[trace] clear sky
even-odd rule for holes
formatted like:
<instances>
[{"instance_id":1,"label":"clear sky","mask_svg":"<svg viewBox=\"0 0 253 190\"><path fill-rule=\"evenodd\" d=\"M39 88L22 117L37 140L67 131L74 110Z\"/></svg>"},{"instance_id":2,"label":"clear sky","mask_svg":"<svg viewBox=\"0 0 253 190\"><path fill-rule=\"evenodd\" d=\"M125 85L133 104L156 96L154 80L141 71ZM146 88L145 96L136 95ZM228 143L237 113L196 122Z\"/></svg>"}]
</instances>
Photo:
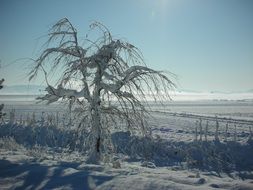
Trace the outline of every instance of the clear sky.
<instances>
[{"instance_id":1,"label":"clear sky","mask_svg":"<svg viewBox=\"0 0 253 190\"><path fill-rule=\"evenodd\" d=\"M35 58L40 49L39 45L46 39L40 37L46 34L51 25L63 17L67 17L79 31L79 36L85 36L89 28L89 24L95 20L105 24L116 38L123 38L140 48L144 56L147 65L154 69L171 71L178 76L177 83L179 88L200 91L243 91L253 89L253 0L126 0L43 0L39 1L33 0L0 0L0 57L1 63L0 76L6 79L5 85L28 84L28 80L25 76L27 71L27 65L23 62L12 63L15 59L31 57Z\"/></svg>"}]
</instances>

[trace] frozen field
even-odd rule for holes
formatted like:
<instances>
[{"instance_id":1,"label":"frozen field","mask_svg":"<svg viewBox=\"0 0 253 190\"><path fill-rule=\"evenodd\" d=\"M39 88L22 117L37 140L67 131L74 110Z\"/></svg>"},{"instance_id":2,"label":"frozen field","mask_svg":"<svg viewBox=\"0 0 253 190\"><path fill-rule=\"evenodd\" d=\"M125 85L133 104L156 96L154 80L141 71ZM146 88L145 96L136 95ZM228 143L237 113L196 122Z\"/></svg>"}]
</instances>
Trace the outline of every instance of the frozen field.
<instances>
[{"instance_id":1,"label":"frozen field","mask_svg":"<svg viewBox=\"0 0 253 190\"><path fill-rule=\"evenodd\" d=\"M195 95L193 101L183 101L178 98L181 101L173 101L165 103L163 107L151 103L151 109L164 112L181 113L187 113L198 114L213 115L231 117L236 117L252 119L253 121L253 99L231 100L194 100L199 97ZM62 110L60 105L55 105L44 106L40 104L35 104L34 100L36 96L30 95L0 95L1 102L5 102L6 107L7 111L13 108L18 110L20 109L23 111L31 111L48 110L55 109ZM249 97L252 98L253 96L251 93Z\"/></svg>"},{"instance_id":2,"label":"frozen field","mask_svg":"<svg viewBox=\"0 0 253 190\"><path fill-rule=\"evenodd\" d=\"M177 141L177 140L190 141L195 139L195 128L199 126L200 119L203 128L203 132L208 120L208 131L209 129L208 139L211 140L214 136L214 132L217 119L219 123L219 133L221 134L221 138L224 138L224 134L227 123L228 125L228 136L234 137L235 127L236 124L237 140L240 141L245 141L250 133L250 127L253 127L253 101L219 101L204 100L200 101L175 101L164 103L163 106L151 103L149 107L153 110L150 114L150 119L149 123L154 134L156 134L164 138ZM14 108L15 112L16 121L25 120L27 116L32 116L33 112L37 120L41 120L42 117L47 118L47 115L54 115L59 114L62 124L65 125L69 119L69 113L66 105L62 104L54 104L50 105L36 104L34 100L33 101L34 96L16 98L15 97L6 97L5 110L7 114L7 121L10 113Z\"/></svg>"},{"instance_id":3,"label":"frozen field","mask_svg":"<svg viewBox=\"0 0 253 190\"><path fill-rule=\"evenodd\" d=\"M253 124L253 101L178 101L166 103L163 107L152 105L153 112L151 112L149 120L153 138L132 137L126 132L115 132L112 137L115 148L115 154L112 162L99 165L91 165L85 164L85 150L81 148L82 142L76 143L78 139L73 129L68 126L69 115L67 110L61 103L48 106L34 103L32 97L23 97L16 99L7 96L1 98L5 100L5 110L7 114L5 122L1 124L0 130L0 189L135 189L253 189L253 143L251 139ZM58 114L59 120L56 128L51 126L56 123L48 121L47 117ZM9 119L11 110L15 110L15 123L9 124ZM27 117L35 117L36 122L31 127L26 123Z\"/></svg>"}]
</instances>

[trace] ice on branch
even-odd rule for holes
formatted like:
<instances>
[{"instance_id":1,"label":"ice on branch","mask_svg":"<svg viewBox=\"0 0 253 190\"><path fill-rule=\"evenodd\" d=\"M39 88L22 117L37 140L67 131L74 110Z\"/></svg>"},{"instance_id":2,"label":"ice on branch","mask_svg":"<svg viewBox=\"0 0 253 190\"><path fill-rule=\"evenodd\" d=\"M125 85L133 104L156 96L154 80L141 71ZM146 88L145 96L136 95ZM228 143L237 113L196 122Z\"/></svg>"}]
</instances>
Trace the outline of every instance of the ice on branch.
<instances>
[{"instance_id":1,"label":"ice on branch","mask_svg":"<svg viewBox=\"0 0 253 190\"><path fill-rule=\"evenodd\" d=\"M38 99L50 103L52 103L63 99L69 102L73 108L77 111L79 122L78 127L84 130L90 131L87 145L90 144L90 161L95 162L103 160L103 155L112 153L113 149L110 138L111 129L127 130L133 133L139 133L143 135L150 134L146 120L149 113L146 106L150 99L156 101L170 99L168 92L174 87L173 82L163 72L157 71L147 67L141 54L140 50L133 45L121 39L113 39L111 33L103 24L96 22L91 25L91 33L95 30L102 34L95 39L87 38L83 41L79 40L76 30L68 19L64 18L56 23L49 32L49 38L44 49L38 58L34 62L34 66L31 70L30 74L30 79L34 78L40 73L44 74L47 84L46 95ZM55 78L55 73L59 76L58 80L53 85L50 79ZM76 88L71 84L78 83L81 89Z\"/></svg>"}]
</instances>

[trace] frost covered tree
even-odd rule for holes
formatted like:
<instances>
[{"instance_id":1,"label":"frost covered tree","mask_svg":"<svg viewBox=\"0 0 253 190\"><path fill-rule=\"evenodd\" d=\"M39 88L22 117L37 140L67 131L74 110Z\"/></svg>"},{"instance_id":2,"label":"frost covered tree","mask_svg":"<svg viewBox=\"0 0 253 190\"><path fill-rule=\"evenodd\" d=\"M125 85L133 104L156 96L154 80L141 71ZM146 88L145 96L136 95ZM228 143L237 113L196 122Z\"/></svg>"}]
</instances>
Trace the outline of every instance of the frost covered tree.
<instances>
[{"instance_id":1,"label":"frost covered tree","mask_svg":"<svg viewBox=\"0 0 253 190\"><path fill-rule=\"evenodd\" d=\"M4 88L3 87L3 85L4 79L1 79L0 82L0 89Z\"/></svg>"},{"instance_id":2,"label":"frost covered tree","mask_svg":"<svg viewBox=\"0 0 253 190\"><path fill-rule=\"evenodd\" d=\"M35 78L40 71L45 75L45 80L47 84L46 95L38 99L52 103L62 99L67 100L71 106L79 115L79 126L89 132L89 136L88 140L90 148L89 158L94 162L102 159L101 154L109 154L112 150L110 139L110 134L112 129L117 128L121 130L125 129L134 132L140 132L145 136L147 133L147 122L148 111L147 104L149 100L159 101L169 99L169 90L174 87L173 83L166 75L159 71L148 68L144 62L141 52L133 45L121 39L114 39L109 31L103 24L97 22L91 23L89 34L80 42L77 31L68 19L65 18L58 21L51 29L48 35L48 39L42 53L34 62L35 64L29 74L31 79ZM54 81L48 79L53 79L58 78Z\"/></svg>"},{"instance_id":3,"label":"frost covered tree","mask_svg":"<svg viewBox=\"0 0 253 190\"><path fill-rule=\"evenodd\" d=\"M1 104L0 107L0 119L2 120L4 115L6 114L2 112L3 108L4 108L4 104ZM0 90L1 88L2 90L3 86L4 79L1 79L0 82Z\"/></svg>"},{"instance_id":4,"label":"frost covered tree","mask_svg":"<svg viewBox=\"0 0 253 190\"><path fill-rule=\"evenodd\" d=\"M1 119L3 115L2 110L4 108L4 104L1 104L0 107L0 119ZM0 82L0 89L4 88L3 87L3 85L4 79L1 79ZM1 63L1 59L0 61ZM0 66L1 68L1 64Z\"/></svg>"}]
</instances>

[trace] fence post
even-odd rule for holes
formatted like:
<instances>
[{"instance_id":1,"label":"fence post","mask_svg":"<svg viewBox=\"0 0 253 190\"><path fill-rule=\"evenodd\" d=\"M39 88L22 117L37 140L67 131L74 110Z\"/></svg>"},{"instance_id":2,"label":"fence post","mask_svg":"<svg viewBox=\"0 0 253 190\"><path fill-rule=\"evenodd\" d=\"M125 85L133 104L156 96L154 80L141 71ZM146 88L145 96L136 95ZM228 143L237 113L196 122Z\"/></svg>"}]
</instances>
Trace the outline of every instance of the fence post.
<instances>
[{"instance_id":1,"label":"fence post","mask_svg":"<svg viewBox=\"0 0 253 190\"><path fill-rule=\"evenodd\" d=\"M226 123L225 134L225 140L227 143L227 139L228 127L228 123Z\"/></svg>"},{"instance_id":2,"label":"fence post","mask_svg":"<svg viewBox=\"0 0 253 190\"><path fill-rule=\"evenodd\" d=\"M205 130L205 141L207 141L208 128L209 122L207 119Z\"/></svg>"},{"instance_id":3,"label":"fence post","mask_svg":"<svg viewBox=\"0 0 253 190\"><path fill-rule=\"evenodd\" d=\"M200 132L200 141L202 141L203 130L202 129L202 120L201 118L199 122Z\"/></svg>"},{"instance_id":4,"label":"fence post","mask_svg":"<svg viewBox=\"0 0 253 190\"><path fill-rule=\"evenodd\" d=\"M253 134L252 133L252 129L250 125L249 128L249 133L250 131L249 137L249 141L253 140L252 139Z\"/></svg>"},{"instance_id":5,"label":"fence post","mask_svg":"<svg viewBox=\"0 0 253 190\"><path fill-rule=\"evenodd\" d=\"M195 130L195 141L199 140L198 139L198 120L196 121Z\"/></svg>"},{"instance_id":6,"label":"fence post","mask_svg":"<svg viewBox=\"0 0 253 190\"><path fill-rule=\"evenodd\" d=\"M237 142L237 127L235 123L234 128L234 141Z\"/></svg>"},{"instance_id":7,"label":"fence post","mask_svg":"<svg viewBox=\"0 0 253 190\"><path fill-rule=\"evenodd\" d=\"M216 117L216 124L215 137L215 141L219 141L219 124L217 116Z\"/></svg>"}]
</instances>

